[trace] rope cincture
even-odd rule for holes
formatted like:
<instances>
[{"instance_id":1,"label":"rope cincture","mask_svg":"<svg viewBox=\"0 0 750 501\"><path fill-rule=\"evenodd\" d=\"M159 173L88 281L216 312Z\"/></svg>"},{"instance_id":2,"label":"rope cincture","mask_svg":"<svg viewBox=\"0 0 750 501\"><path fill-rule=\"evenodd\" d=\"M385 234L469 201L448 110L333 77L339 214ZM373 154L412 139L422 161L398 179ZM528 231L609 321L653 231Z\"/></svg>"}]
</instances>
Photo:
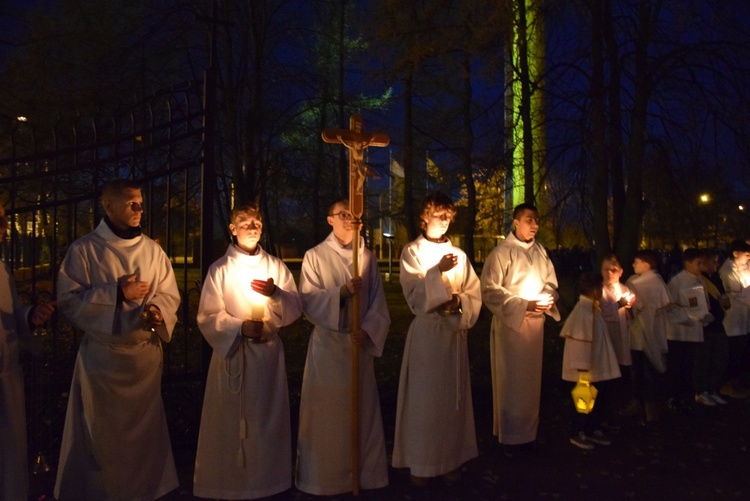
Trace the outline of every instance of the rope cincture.
<instances>
[{"instance_id":1,"label":"rope cincture","mask_svg":"<svg viewBox=\"0 0 750 501\"><path fill-rule=\"evenodd\" d=\"M239 428L239 445L237 453L237 463L240 468L245 468L244 441L247 437L247 427L244 409L244 380L245 344L243 339L241 339L239 350L240 356L240 366L236 374L231 374L231 358L224 358L224 367L227 378L227 385L231 394L239 394L240 403ZM233 381L239 380L236 384L236 388L233 388Z\"/></svg>"}]
</instances>

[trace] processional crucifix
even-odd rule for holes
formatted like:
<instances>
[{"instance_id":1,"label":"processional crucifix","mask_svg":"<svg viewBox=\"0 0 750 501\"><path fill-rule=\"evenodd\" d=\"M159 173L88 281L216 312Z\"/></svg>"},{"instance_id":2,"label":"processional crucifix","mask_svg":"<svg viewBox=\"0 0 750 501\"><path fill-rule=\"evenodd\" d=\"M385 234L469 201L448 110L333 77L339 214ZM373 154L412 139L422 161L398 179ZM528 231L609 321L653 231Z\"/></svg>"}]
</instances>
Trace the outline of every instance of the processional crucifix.
<instances>
[{"instance_id":1,"label":"processional crucifix","mask_svg":"<svg viewBox=\"0 0 750 501\"><path fill-rule=\"evenodd\" d=\"M327 143L336 143L344 145L349 150L349 209L353 217L352 225L354 232L352 247L353 253L353 262L352 277L356 278L360 276L359 263L359 245L364 205L364 183L369 170L364 161L364 151L368 146L386 147L389 143L389 136L383 133L362 132L362 118L359 114L355 114L350 117L350 129L325 129L322 133L322 140ZM351 384L352 398L351 449L352 473L352 494L359 495L360 460L359 419L360 384L359 379L359 347L358 343L352 343L352 377ZM356 293L352 299L351 330L356 336L360 329L359 315L360 295Z\"/></svg>"}]
</instances>

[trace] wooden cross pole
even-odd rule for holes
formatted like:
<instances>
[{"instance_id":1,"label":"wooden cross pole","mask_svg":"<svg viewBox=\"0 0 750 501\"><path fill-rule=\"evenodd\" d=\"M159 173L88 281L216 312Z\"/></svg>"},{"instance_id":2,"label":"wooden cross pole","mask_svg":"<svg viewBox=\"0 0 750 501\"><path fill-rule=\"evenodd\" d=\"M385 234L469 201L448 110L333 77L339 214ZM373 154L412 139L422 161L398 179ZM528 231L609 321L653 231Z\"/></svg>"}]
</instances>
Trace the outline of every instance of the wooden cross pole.
<instances>
[{"instance_id":1,"label":"wooden cross pole","mask_svg":"<svg viewBox=\"0 0 750 501\"><path fill-rule=\"evenodd\" d=\"M352 277L356 278L360 276L359 263L359 245L362 222L361 218L364 210L364 183L369 171L364 161L364 151L368 146L386 147L389 143L389 136L383 133L362 132L362 116L355 114L350 117L350 129L325 129L322 133L323 142L342 144L349 150L349 209L353 217L352 226L354 230L352 247L353 251L353 262ZM352 414L351 433L352 491L355 496L359 494L360 464L359 408L360 400L359 364L359 347L358 343L352 343L352 378L351 382L352 400ZM360 294L355 294L352 299L351 330L354 335L358 334L360 329L359 318Z\"/></svg>"}]
</instances>

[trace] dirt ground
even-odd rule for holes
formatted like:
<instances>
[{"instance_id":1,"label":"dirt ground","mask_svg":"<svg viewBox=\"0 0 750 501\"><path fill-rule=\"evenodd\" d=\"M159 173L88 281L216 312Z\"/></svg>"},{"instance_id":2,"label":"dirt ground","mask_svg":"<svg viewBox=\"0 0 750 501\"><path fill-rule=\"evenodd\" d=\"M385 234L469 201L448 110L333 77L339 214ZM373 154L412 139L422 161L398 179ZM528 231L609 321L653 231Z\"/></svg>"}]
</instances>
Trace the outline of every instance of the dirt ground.
<instances>
[{"instance_id":1,"label":"dirt ground","mask_svg":"<svg viewBox=\"0 0 750 501\"><path fill-rule=\"evenodd\" d=\"M464 466L462 479L455 485L447 486L439 479L433 479L426 488L418 489L410 485L408 471L391 469L389 475L390 485L384 489L360 492L359 499L370 500L558 500L683 500L750 499L750 481L748 445L750 438L750 401L731 401L728 406L714 408L696 407L688 414L670 411L661 425L645 425L635 420L622 418L620 431L612 435L613 445L589 451L580 450L568 443L569 385L545 375L538 443L532 450L510 450L498 444L491 432L492 426L491 392L487 385L475 385L473 392L479 456ZM174 500L198 499L192 496L193 445L182 443L173 447L182 486L163 499ZM388 454L392 448L396 392L391 387L380 391ZM52 473L32 477L33 499L51 499ZM315 498L293 489L273 499L288 500L307 500ZM352 499L352 495L341 495L331 499Z\"/></svg>"},{"instance_id":2,"label":"dirt ground","mask_svg":"<svg viewBox=\"0 0 750 501\"><path fill-rule=\"evenodd\" d=\"M357 498L365 500L653 500L665 501L682 500L750 499L750 399L730 401L726 406L710 408L694 406L689 413L669 411L662 423L646 425L632 418L619 418L621 429L612 435L613 445L585 452L569 443L570 385L559 378L563 344L558 335L560 325L548 324L546 333L539 437L535 447L521 450L501 446L492 434L492 410L489 361L489 315L484 309L478 323L469 333L473 400L479 456L464 465L462 480L449 487L436 478L425 488L411 487L407 470L389 470L389 487L374 491L361 491ZM395 422L398 374L405 335L411 320L397 284L385 284L392 318L391 332L383 356L375 362L376 376L379 384L387 451L391 453ZM165 406L171 431L181 418L195 424L200 414L203 384L193 382L179 387L164 385ZM284 334L290 395L292 425L295 432L308 327ZM179 501L192 500L192 476L198 427L191 425L187 436L173 437L173 447L181 486L163 499ZM32 499L51 499L54 472L32 476ZM316 498L293 489L272 499L302 501ZM330 499L353 499L348 493ZM564 297L572 298L571 291L562 291Z\"/></svg>"}]
</instances>

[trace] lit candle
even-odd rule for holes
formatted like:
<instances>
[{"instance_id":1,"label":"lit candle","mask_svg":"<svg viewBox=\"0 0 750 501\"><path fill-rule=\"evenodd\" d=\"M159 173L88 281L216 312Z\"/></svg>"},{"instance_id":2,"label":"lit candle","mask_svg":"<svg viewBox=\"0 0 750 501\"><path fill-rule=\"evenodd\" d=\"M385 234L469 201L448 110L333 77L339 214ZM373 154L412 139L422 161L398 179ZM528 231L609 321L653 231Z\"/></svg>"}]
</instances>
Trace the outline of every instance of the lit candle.
<instances>
[{"instance_id":1,"label":"lit candle","mask_svg":"<svg viewBox=\"0 0 750 501\"><path fill-rule=\"evenodd\" d=\"M552 295L548 293L542 293L537 296L536 300L538 305L543 306L551 307L554 301Z\"/></svg>"},{"instance_id":2,"label":"lit candle","mask_svg":"<svg viewBox=\"0 0 750 501\"><path fill-rule=\"evenodd\" d=\"M625 307L631 304L635 297L631 292L626 292L622 294L618 300L620 307Z\"/></svg>"},{"instance_id":3,"label":"lit candle","mask_svg":"<svg viewBox=\"0 0 750 501\"><path fill-rule=\"evenodd\" d=\"M265 313L265 309L267 298L259 293L252 292L250 297L251 309L251 320L258 321L262 321L264 317Z\"/></svg>"}]
</instances>

